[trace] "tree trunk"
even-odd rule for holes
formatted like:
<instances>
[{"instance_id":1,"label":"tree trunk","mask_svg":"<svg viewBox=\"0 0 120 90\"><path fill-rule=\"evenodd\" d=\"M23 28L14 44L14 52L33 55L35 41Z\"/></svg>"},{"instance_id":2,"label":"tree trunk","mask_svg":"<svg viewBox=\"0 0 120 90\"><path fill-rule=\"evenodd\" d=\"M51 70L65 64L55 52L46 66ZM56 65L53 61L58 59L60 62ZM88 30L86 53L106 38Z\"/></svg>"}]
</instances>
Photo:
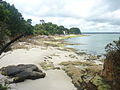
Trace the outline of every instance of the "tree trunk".
<instances>
[{"instance_id":1,"label":"tree trunk","mask_svg":"<svg viewBox=\"0 0 120 90\"><path fill-rule=\"evenodd\" d=\"M15 38L3 46L1 50L0 51L0 55L13 43L24 36L26 35L23 34Z\"/></svg>"}]
</instances>

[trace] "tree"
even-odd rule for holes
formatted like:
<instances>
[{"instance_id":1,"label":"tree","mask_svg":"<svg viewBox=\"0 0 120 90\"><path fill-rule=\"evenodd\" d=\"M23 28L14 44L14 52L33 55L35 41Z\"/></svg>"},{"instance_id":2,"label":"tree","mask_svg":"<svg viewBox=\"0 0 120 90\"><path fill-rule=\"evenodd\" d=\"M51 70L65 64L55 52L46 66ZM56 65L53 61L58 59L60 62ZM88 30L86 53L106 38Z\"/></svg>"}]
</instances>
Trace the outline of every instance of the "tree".
<instances>
[{"instance_id":1,"label":"tree","mask_svg":"<svg viewBox=\"0 0 120 90\"><path fill-rule=\"evenodd\" d=\"M58 35L63 34L64 34L65 29L64 26L59 26L57 30L57 34L60 34Z\"/></svg>"},{"instance_id":2,"label":"tree","mask_svg":"<svg viewBox=\"0 0 120 90\"><path fill-rule=\"evenodd\" d=\"M46 30L43 24L36 24L34 27L34 32L33 30L34 34L44 35L48 35L49 34Z\"/></svg>"},{"instance_id":3,"label":"tree","mask_svg":"<svg viewBox=\"0 0 120 90\"><path fill-rule=\"evenodd\" d=\"M31 25L31 21L29 18L28 21L24 20L24 19L21 14L14 6L15 5L11 5L5 1L1 1L0 4L0 47L1 51L0 49L0 55L11 43L15 42L15 41L23 36L29 35L33 33L33 26ZM8 41L9 39L9 43Z\"/></svg>"},{"instance_id":4,"label":"tree","mask_svg":"<svg viewBox=\"0 0 120 90\"><path fill-rule=\"evenodd\" d=\"M27 19L27 23L31 25L32 23L32 19Z\"/></svg>"},{"instance_id":5,"label":"tree","mask_svg":"<svg viewBox=\"0 0 120 90\"><path fill-rule=\"evenodd\" d=\"M43 24L46 22L44 20L40 20L40 23Z\"/></svg>"},{"instance_id":6,"label":"tree","mask_svg":"<svg viewBox=\"0 0 120 90\"><path fill-rule=\"evenodd\" d=\"M70 27L69 34L81 34L81 32L79 28L72 27L71 29Z\"/></svg>"},{"instance_id":7,"label":"tree","mask_svg":"<svg viewBox=\"0 0 120 90\"><path fill-rule=\"evenodd\" d=\"M112 82L112 85L113 89L111 90L119 90L120 88L120 37L118 41L113 41L113 43L108 44L105 49L106 49L107 55L106 53L106 58L104 62L104 66L103 75L106 80Z\"/></svg>"},{"instance_id":8,"label":"tree","mask_svg":"<svg viewBox=\"0 0 120 90\"><path fill-rule=\"evenodd\" d=\"M41 19L42 24L36 24L34 28L34 33L36 34L40 34L44 35L42 34L48 35L52 35L59 34L57 35L66 34L81 34L81 32L79 28L73 28L69 29L64 27L65 26L59 26L56 24L51 23L51 22L46 23L42 23L46 21L42 20Z\"/></svg>"}]
</instances>

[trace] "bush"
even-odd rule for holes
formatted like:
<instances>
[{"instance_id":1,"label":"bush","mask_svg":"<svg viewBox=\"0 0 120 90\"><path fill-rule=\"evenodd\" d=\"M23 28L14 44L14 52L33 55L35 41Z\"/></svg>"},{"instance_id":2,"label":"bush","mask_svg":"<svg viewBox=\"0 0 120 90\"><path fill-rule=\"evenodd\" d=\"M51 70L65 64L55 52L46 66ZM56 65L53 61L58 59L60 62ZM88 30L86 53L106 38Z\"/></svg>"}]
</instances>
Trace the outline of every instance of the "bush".
<instances>
[{"instance_id":1,"label":"bush","mask_svg":"<svg viewBox=\"0 0 120 90\"><path fill-rule=\"evenodd\" d=\"M106 60L110 60L114 63L112 64L119 66L120 64L120 37L118 41L113 41L113 43L108 44L105 49L106 49L107 54L106 55Z\"/></svg>"},{"instance_id":2,"label":"bush","mask_svg":"<svg viewBox=\"0 0 120 90\"><path fill-rule=\"evenodd\" d=\"M106 49L107 54L106 52L106 58L104 64L103 76L104 76L106 80L113 82L112 83L113 90L120 90L120 37L118 41L113 41L113 43L108 44L105 49Z\"/></svg>"}]
</instances>

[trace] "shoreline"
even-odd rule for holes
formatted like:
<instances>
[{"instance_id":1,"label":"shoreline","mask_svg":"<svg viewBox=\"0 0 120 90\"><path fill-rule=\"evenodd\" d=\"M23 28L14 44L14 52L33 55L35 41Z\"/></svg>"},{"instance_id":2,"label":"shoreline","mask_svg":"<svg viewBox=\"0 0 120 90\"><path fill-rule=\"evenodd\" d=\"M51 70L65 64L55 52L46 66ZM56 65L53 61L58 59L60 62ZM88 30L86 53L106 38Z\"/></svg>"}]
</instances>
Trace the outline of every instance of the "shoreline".
<instances>
[{"instance_id":1,"label":"shoreline","mask_svg":"<svg viewBox=\"0 0 120 90\"><path fill-rule=\"evenodd\" d=\"M73 62L80 61L76 63L85 62L86 62L90 64L93 63L97 65L99 65L104 64L99 60L94 60L99 58L95 56L91 57L84 53L77 52L75 49L66 48L62 47L66 44L63 45L63 41L60 39L55 39L55 37L47 36L36 36L34 37L29 38L24 38L17 42L11 47L13 51L10 51L6 53L3 53L1 56L5 54L6 54L5 56L0 59L0 68L6 66L10 65L27 64L34 64L36 65L46 73L47 75L46 77L42 79L32 80L27 80L21 83L18 83L17 86L12 84L13 85L9 85L14 88L12 90L15 88L17 88L17 90L38 90L38 89L45 90L57 90L55 89L62 90L60 89L67 90L77 90L75 86L74 87L75 83L74 84L73 79L66 74L68 74L64 69L63 71L64 66L58 65L63 62L69 62L69 61ZM61 69L59 70L55 69L55 70L52 68L47 69L49 70L44 70L40 63L45 62L47 61L48 63L51 62L54 64L54 67L58 67ZM31 85L35 85L33 84L36 83L36 86L30 89L31 88L27 86L30 84ZM51 86L49 86L47 87L48 84L45 83L48 82L48 81L54 84ZM58 85L53 85L55 84L53 83L58 82ZM40 81L42 86L40 88L39 82L40 84ZM56 74L59 73L60 75ZM51 79L55 79L55 82L54 80ZM67 84L67 88L66 86ZM60 78L62 79L59 79ZM24 86L24 89L23 88Z\"/></svg>"}]
</instances>

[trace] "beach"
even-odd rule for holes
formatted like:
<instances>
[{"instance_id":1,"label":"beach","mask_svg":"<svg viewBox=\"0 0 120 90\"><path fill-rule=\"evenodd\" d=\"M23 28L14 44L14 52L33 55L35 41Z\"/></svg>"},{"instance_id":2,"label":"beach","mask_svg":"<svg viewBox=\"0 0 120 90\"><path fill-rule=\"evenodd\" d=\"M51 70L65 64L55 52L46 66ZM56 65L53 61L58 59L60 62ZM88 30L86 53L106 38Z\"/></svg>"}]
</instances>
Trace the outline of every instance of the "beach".
<instances>
[{"instance_id":1,"label":"beach","mask_svg":"<svg viewBox=\"0 0 120 90\"><path fill-rule=\"evenodd\" d=\"M10 65L27 64L34 64L39 67L39 69L43 70L46 74L46 77L41 79L31 80L26 80L23 82L15 84L10 84L11 90L57 90L77 90L77 89L72 82L72 80L62 68L61 64L60 66L59 64L62 62L77 61L84 62L88 59L90 59L87 54L81 53L75 53L78 52L72 49L65 48L53 45L57 42L62 43L57 40L51 40L49 37L45 37L42 39L38 39L42 37L40 36L41 37L36 37L32 39L31 40L35 41L33 42L37 42L37 44L30 43L28 39L27 42L23 41L19 42L16 42L12 47L12 51L8 51L8 52L2 54L0 58L0 68ZM45 70L41 67L40 63L43 62L52 62L54 66L55 67L59 67L59 69L55 69L51 68L47 70ZM98 60L99 61L93 61L91 62L97 65L102 64L102 62ZM49 38L49 40L47 39ZM52 45L51 43L52 41Z\"/></svg>"}]
</instances>

